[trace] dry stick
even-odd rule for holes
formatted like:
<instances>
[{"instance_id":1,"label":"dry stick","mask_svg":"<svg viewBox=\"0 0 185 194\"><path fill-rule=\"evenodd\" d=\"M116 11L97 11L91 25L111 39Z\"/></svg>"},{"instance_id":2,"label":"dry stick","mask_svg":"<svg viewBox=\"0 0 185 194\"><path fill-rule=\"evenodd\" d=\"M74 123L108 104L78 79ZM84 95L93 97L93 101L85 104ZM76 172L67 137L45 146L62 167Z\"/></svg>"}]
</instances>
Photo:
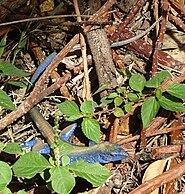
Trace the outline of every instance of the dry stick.
<instances>
[{"instance_id":1,"label":"dry stick","mask_svg":"<svg viewBox=\"0 0 185 194\"><path fill-rule=\"evenodd\" d=\"M80 16L86 18L92 17L88 15L56 15L54 16L48 16L40 17L30 18L24 19L13 21L0 23L0 26L4 26L16 24L21 23L36 21L46 20L51 19L58 18L73 17L78 17ZM66 23L67 25L67 22L63 22ZM82 24L85 22L80 23ZM61 26L63 24L62 22Z\"/></svg>"},{"instance_id":2,"label":"dry stick","mask_svg":"<svg viewBox=\"0 0 185 194\"><path fill-rule=\"evenodd\" d=\"M67 45L63 48L52 62L47 68L36 84L33 90L28 98L18 106L16 110L8 114L3 118L0 121L0 131L12 123L20 117L24 115L26 113L35 105L45 97L44 95L47 93L45 92L42 93L43 95L40 94L41 88L40 86L43 86L46 80L50 75L55 68L57 67L60 62L67 54L79 40L79 35L75 35ZM89 20L89 21L93 21L97 20L97 18L101 16L104 12L108 11L111 6L115 3L115 0L108 0L97 12L97 13L92 16ZM52 92L54 91L51 85L50 87L50 92ZM90 28L89 27L85 29L87 30Z\"/></svg>"},{"instance_id":3,"label":"dry stick","mask_svg":"<svg viewBox=\"0 0 185 194\"><path fill-rule=\"evenodd\" d=\"M177 17L172 15L173 14L168 13L168 16L169 20L170 20L176 24L185 32L185 25L181 19Z\"/></svg>"},{"instance_id":4,"label":"dry stick","mask_svg":"<svg viewBox=\"0 0 185 194\"><path fill-rule=\"evenodd\" d=\"M161 135L169 133L173 131L179 130L183 130L185 129L185 125L180 125L182 126L175 127L165 128L161 130L147 131L146 134L147 139L148 137L152 137L157 135ZM125 138L121 140L120 139L117 143L121 145L127 143L134 141L136 141L140 139L140 135L134 135L136 136L131 136L127 138Z\"/></svg>"},{"instance_id":5,"label":"dry stick","mask_svg":"<svg viewBox=\"0 0 185 194\"><path fill-rule=\"evenodd\" d=\"M135 16L139 10L146 2L146 0L141 0L137 1L137 2L134 6L133 8L129 13L122 23L121 26L122 28L126 28L126 27L131 21Z\"/></svg>"},{"instance_id":6,"label":"dry stick","mask_svg":"<svg viewBox=\"0 0 185 194\"><path fill-rule=\"evenodd\" d=\"M90 79L89 81L88 71L87 56L86 49L87 51L86 46L85 39L82 33L80 33L80 44L82 52L82 56L84 67L84 82L83 80L84 85L82 93L82 97L86 99L86 100L90 100L92 99L91 94ZM80 15L80 11L79 9L78 2L77 0L73 0L76 14L79 15ZM79 17L81 16L77 17L77 21L80 22L81 22L81 17Z\"/></svg>"},{"instance_id":7,"label":"dry stick","mask_svg":"<svg viewBox=\"0 0 185 194\"><path fill-rule=\"evenodd\" d=\"M147 181L129 193L130 194L141 194L145 193L146 194L151 192L163 185L179 177L184 174L185 174L185 161L182 161L182 162L178 164L171 169L156 177L152 179Z\"/></svg>"},{"instance_id":8,"label":"dry stick","mask_svg":"<svg viewBox=\"0 0 185 194\"><path fill-rule=\"evenodd\" d=\"M155 75L157 71L158 67L158 58L159 50L161 50L162 44L163 38L164 40L164 35L166 31L166 21L168 9L169 3L168 4L167 0L165 0L163 3L163 18L161 22L161 27L158 38L155 44L155 47L153 57L152 71L152 75Z\"/></svg>"}]
</instances>

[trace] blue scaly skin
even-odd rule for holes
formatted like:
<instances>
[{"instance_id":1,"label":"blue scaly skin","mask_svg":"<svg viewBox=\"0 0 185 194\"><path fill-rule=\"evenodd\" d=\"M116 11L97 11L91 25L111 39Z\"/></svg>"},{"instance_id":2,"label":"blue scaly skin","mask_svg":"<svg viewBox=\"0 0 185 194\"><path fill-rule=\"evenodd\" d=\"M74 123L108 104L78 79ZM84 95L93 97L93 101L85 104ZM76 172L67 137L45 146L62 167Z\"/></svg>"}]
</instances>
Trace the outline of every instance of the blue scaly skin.
<instances>
[{"instance_id":1,"label":"blue scaly skin","mask_svg":"<svg viewBox=\"0 0 185 194\"><path fill-rule=\"evenodd\" d=\"M98 162L101 163L107 163L117 161L124 159L128 157L128 154L120 145L109 142L100 143L98 144L92 145L88 147L75 145L61 139L61 143L62 142L68 146L70 146L70 151L69 149L67 153L62 153L62 149L60 153L62 158L63 155L67 155L70 159L69 165L80 159L84 160L85 162L92 163ZM37 108L38 107L33 107L29 112L30 115L32 119L42 134L45 138L47 142L51 145L54 141L55 136L54 131L52 127L44 118ZM42 63L40 69L42 69L42 72L36 71L37 75L38 76L33 75L34 79L35 80L36 80L47 66L45 62L44 65ZM48 148L50 146L47 146L47 150ZM46 60L44 61L47 61L47 57ZM34 84L34 82L31 83ZM62 161L61 164L62 166Z\"/></svg>"}]
</instances>

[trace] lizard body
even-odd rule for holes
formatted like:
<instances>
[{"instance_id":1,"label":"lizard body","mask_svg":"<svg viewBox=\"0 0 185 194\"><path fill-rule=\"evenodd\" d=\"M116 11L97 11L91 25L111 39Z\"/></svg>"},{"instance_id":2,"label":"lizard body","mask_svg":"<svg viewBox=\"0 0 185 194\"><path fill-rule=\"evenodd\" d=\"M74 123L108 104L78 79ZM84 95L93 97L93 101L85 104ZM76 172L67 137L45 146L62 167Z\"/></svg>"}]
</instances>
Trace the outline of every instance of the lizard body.
<instances>
[{"instance_id":1,"label":"lizard body","mask_svg":"<svg viewBox=\"0 0 185 194\"><path fill-rule=\"evenodd\" d=\"M90 147L75 145L61 139L61 142L71 148L66 152L60 149L60 156L67 155L70 159L70 161L68 165L71 164L76 161L82 159L86 162L93 163L97 162L102 163L107 163L124 159L128 157L128 153L119 145L114 143L108 142L101 143L89 146ZM33 107L29 112L30 115L32 119L42 134L50 145L54 142L55 135L52 127L44 118L40 112L37 107ZM42 64L40 66L39 70L37 70L33 76L35 78L30 80L33 85L40 75L50 63L54 58L55 54L51 54L48 61L47 57ZM45 146L48 154L50 152L49 145ZM71 131L67 134L70 135ZM43 153L41 149L40 153Z\"/></svg>"}]
</instances>

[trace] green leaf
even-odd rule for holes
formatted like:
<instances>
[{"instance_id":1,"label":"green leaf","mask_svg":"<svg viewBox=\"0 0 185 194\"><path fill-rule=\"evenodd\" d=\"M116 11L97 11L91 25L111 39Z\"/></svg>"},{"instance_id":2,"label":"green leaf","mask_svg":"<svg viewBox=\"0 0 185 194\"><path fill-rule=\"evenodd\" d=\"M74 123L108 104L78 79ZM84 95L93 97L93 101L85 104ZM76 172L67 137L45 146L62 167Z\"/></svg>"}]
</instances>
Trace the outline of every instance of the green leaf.
<instances>
[{"instance_id":1,"label":"green leaf","mask_svg":"<svg viewBox=\"0 0 185 194\"><path fill-rule=\"evenodd\" d=\"M113 99L108 99L107 97L103 97L102 99L101 97L101 101L100 99L101 103L100 106L104 106L109 104L113 102Z\"/></svg>"},{"instance_id":2,"label":"green leaf","mask_svg":"<svg viewBox=\"0 0 185 194\"><path fill-rule=\"evenodd\" d=\"M94 113L94 107L97 105L94 101L86 100L81 104L80 109L81 111L86 114L90 114L90 115Z\"/></svg>"},{"instance_id":3,"label":"green leaf","mask_svg":"<svg viewBox=\"0 0 185 194\"><path fill-rule=\"evenodd\" d=\"M118 87L120 88L116 88L116 92L119 94L123 94L126 89L126 87Z\"/></svg>"},{"instance_id":4,"label":"green leaf","mask_svg":"<svg viewBox=\"0 0 185 194\"><path fill-rule=\"evenodd\" d=\"M167 110L172 111L174 111L185 112L185 107L182 103L178 102L176 102L170 99L165 97L166 96L162 96L159 100L160 106Z\"/></svg>"},{"instance_id":5,"label":"green leaf","mask_svg":"<svg viewBox=\"0 0 185 194\"><path fill-rule=\"evenodd\" d=\"M99 87L97 91L92 95L94 95L103 91L107 89L108 89L108 87L110 84L110 82L106 82L101 86Z\"/></svg>"},{"instance_id":6,"label":"green leaf","mask_svg":"<svg viewBox=\"0 0 185 194\"><path fill-rule=\"evenodd\" d=\"M8 82L8 84L16 86L22 88L24 88L28 86L28 82L25 80L21 80L23 81L14 81Z\"/></svg>"},{"instance_id":7,"label":"green leaf","mask_svg":"<svg viewBox=\"0 0 185 194\"><path fill-rule=\"evenodd\" d=\"M133 74L129 80L129 86L134 90L138 92L141 92L143 90L146 83L146 80L144 76L139 74Z\"/></svg>"},{"instance_id":8,"label":"green leaf","mask_svg":"<svg viewBox=\"0 0 185 194\"><path fill-rule=\"evenodd\" d=\"M6 187L1 191L0 192L2 194L12 194L11 190L7 187Z\"/></svg>"},{"instance_id":9,"label":"green leaf","mask_svg":"<svg viewBox=\"0 0 185 194\"><path fill-rule=\"evenodd\" d=\"M160 99L162 96L162 90L160 89L156 89L155 95L157 99Z\"/></svg>"},{"instance_id":10,"label":"green leaf","mask_svg":"<svg viewBox=\"0 0 185 194\"><path fill-rule=\"evenodd\" d=\"M155 117L159 110L160 106L159 102L157 101L155 97L151 97L147 99L146 99L143 104L141 110L141 115L143 126L143 128L146 128L150 123L154 117Z\"/></svg>"},{"instance_id":11,"label":"green leaf","mask_svg":"<svg viewBox=\"0 0 185 194\"><path fill-rule=\"evenodd\" d=\"M147 81L145 86L151 88L156 88L160 86L162 82L163 82L168 79L171 78L171 74L167 71L162 71L160 72L155 74L155 76L151 78L152 79Z\"/></svg>"},{"instance_id":12,"label":"green leaf","mask_svg":"<svg viewBox=\"0 0 185 194\"><path fill-rule=\"evenodd\" d=\"M114 107L113 113L116 117L120 117L124 115L124 112L121 108L117 107L115 109Z\"/></svg>"},{"instance_id":13,"label":"green leaf","mask_svg":"<svg viewBox=\"0 0 185 194\"><path fill-rule=\"evenodd\" d=\"M21 190L16 193L18 194L25 194L27 193L23 190Z\"/></svg>"},{"instance_id":14,"label":"green leaf","mask_svg":"<svg viewBox=\"0 0 185 194\"><path fill-rule=\"evenodd\" d=\"M82 122L82 130L86 137L93 141L97 143L99 143L100 139L100 126L98 122L94 119L90 118L84 118Z\"/></svg>"},{"instance_id":15,"label":"green leaf","mask_svg":"<svg viewBox=\"0 0 185 194\"><path fill-rule=\"evenodd\" d=\"M19 159L16 162L13 166L13 170L16 176L21 177L30 178L34 177L37 173L40 173L46 169L52 167L48 161L47 161L45 157L40 154L39 154L35 152L29 152L24 155Z\"/></svg>"},{"instance_id":16,"label":"green leaf","mask_svg":"<svg viewBox=\"0 0 185 194\"><path fill-rule=\"evenodd\" d=\"M134 104L134 102L130 102L124 105L124 107L125 111L128 112L132 109L132 107Z\"/></svg>"},{"instance_id":17,"label":"green leaf","mask_svg":"<svg viewBox=\"0 0 185 194\"><path fill-rule=\"evenodd\" d=\"M0 106L3 108L10 110L15 110L15 107L12 101L11 102L11 98L1 89L0 90Z\"/></svg>"},{"instance_id":18,"label":"green leaf","mask_svg":"<svg viewBox=\"0 0 185 194\"><path fill-rule=\"evenodd\" d=\"M3 150L6 145L5 143L1 142L0 143L0 152Z\"/></svg>"},{"instance_id":19,"label":"green leaf","mask_svg":"<svg viewBox=\"0 0 185 194\"><path fill-rule=\"evenodd\" d=\"M66 168L62 166L57 166L59 167L55 167L50 171L51 173L51 183L52 187L54 190L56 192L60 194L69 194L75 185L75 180L73 176L71 174Z\"/></svg>"},{"instance_id":20,"label":"green leaf","mask_svg":"<svg viewBox=\"0 0 185 194\"><path fill-rule=\"evenodd\" d=\"M69 153L73 150L73 145L69 143L62 141L58 141L60 142L56 142L58 143L57 147L59 148L60 155L62 156Z\"/></svg>"},{"instance_id":21,"label":"green leaf","mask_svg":"<svg viewBox=\"0 0 185 194\"><path fill-rule=\"evenodd\" d=\"M106 97L109 99L113 99L118 96L120 96L115 92L111 93Z\"/></svg>"},{"instance_id":22,"label":"green leaf","mask_svg":"<svg viewBox=\"0 0 185 194\"><path fill-rule=\"evenodd\" d=\"M29 75L29 74L19 69L14 65L8 62L7 62L3 61L5 62L0 62L0 72L1 70L3 74L10 76L14 76L25 77Z\"/></svg>"},{"instance_id":23,"label":"green leaf","mask_svg":"<svg viewBox=\"0 0 185 194\"><path fill-rule=\"evenodd\" d=\"M65 155L61 157L63 158L61 159L62 161L62 166L66 166L70 161L70 160L69 156Z\"/></svg>"},{"instance_id":24,"label":"green leaf","mask_svg":"<svg viewBox=\"0 0 185 194\"><path fill-rule=\"evenodd\" d=\"M20 147L17 143L11 142L12 143L7 143L7 145L5 147L3 151L10 154L18 154L22 153L22 149Z\"/></svg>"},{"instance_id":25,"label":"green leaf","mask_svg":"<svg viewBox=\"0 0 185 194\"><path fill-rule=\"evenodd\" d=\"M76 119L80 118L84 115L81 114L77 105L74 101L66 101L58 105L59 110L68 117L70 117L70 121L72 118Z\"/></svg>"},{"instance_id":26,"label":"green leaf","mask_svg":"<svg viewBox=\"0 0 185 194\"><path fill-rule=\"evenodd\" d=\"M101 185L107 180L110 175L110 174L105 166L103 166L98 163L93 163L95 164L89 163L87 163L82 160L78 160L78 161L74 163L68 167L70 170L74 171L76 175L80 177L85 179L93 185L93 187L97 187Z\"/></svg>"},{"instance_id":27,"label":"green leaf","mask_svg":"<svg viewBox=\"0 0 185 194\"><path fill-rule=\"evenodd\" d=\"M185 85L179 83L175 83L171 85L166 89L166 93L167 92L173 96L174 96L181 99L185 99Z\"/></svg>"},{"instance_id":28,"label":"green leaf","mask_svg":"<svg viewBox=\"0 0 185 194\"><path fill-rule=\"evenodd\" d=\"M130 101L133 101L138 100L138 95L134 93L129 93L128 92L127 97Z\"/></svg>"},{"instance_id":29,"label":"green leaf","mask_svg":"<svg viewBox=\"0 0 185 194\"><path fill-rule=\"evenodd\" d=\"M0 191L4 190L8 184L9 184L12 179L12 171L10 167L7 163L0 161Z\"/></svg>"},{"instance_id":30,"label":"green leaf","mask_svg":"<svg viewBox=\"0 0 185 194\"><path fill-rule=\"evenodd\" d=\"M119 106L123 103L123 99L122 98L118 96L118 97L115 98L114 101L115 106Z\"/></svg>"},{"instance_id":31,"label":"green leaf","mask_svg":"<svg viewBox=\"0 0 185 194\"><path fill-rule=\"evenodd\" d=\"M7 32L1 40L0 43L0 59L2 57L6 44L7 36Z\"/></svg>"}]
</instances>

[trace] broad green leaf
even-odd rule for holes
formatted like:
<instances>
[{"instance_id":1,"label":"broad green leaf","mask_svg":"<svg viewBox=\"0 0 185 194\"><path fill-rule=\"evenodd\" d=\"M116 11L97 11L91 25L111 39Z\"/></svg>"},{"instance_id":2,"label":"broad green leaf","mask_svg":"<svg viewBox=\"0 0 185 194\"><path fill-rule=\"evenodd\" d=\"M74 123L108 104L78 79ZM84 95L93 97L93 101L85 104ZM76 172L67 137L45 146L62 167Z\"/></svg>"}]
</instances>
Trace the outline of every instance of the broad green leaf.
<instances>
[{"instance_id":1,"label":"broad green leaf","mask_svg":"<svg viewBox=\"0 0 185 194\"><path fill-rule=\"evenodd\" d=\"M123 103L123 99L122 98L118 96L118 97L115 98L114 101L115 106L119 106Z\"/></svg>"},{"instance_id":2,"label":"broad green leaf","mask_svg":"<svg viewBox=\"0 0 185 194\"><path fill-rule=\"evenodd\" d=\"M129 93L128 92L127 97L130 101L133 101L138 100L138 95L134 93Z\"/></svg>"},{"instance_id":3,"label":"broad green leaf","mask_svg":"<svg viewBox=\"0 0 185 194\"><path fill-rule=\"evenodd\" d=\"M5 187L1 192L0 190L0 194L12 194L11 190L7 187Z\"/></svg>"},{"instance_id":4,"label":"broad green leaf","mask_svg":"<svg viewBox=\"0 0 185 194\"><path fill-rule=\"evenodd\" d=\"M147 81L145 86L148 87L152 88L156 88L160 86L160 84L171 77L171 74L167 71L162 71L160 72L155 74L155 76L151 78L152 79Z\"/></svg>"},{"instance_id":5,"label":"broad green leaf","mask_svg":"<svg viewBox=\"0 0 185 194\"><path fill-rule=\"evenodd\" d=\"M18 154L22 153L22 149L20 147L17 143L11 142L12 143L7 143L7 145L5 147L3 151L10 154Z\"/></svg>"},{"instance_id":6,"label":"broad green leaf","mask_svg":"<svg viewBox=\"0 0 185 194\"><path fill-rule=\"evenodd\" d=\"M94 113L94 107L98 105L93 101L87 100L86 100L81 104L80 109L81 111L86 114L90 114L90 115Z\"/></svg>"},{"instance_id":7,"label":"broad green leaf","mask_svg":"<svg viewBox=\"0 0 185 194\"><path fill-rule=\"evenodd\" d=\"M185 99L185 85L179 83L175 83L171 85L166 89L167 92L173 96L174 96L181 99Z\"/></svg>"},{"instance_id":8,"label":"broad green leaf","mask_svg":"<svg viewBox=\"0 0 185 194\"><path fill-rule=\"evenodd\" d=\"M75 185L75 179L71 174L66 168L62 166L57 166L59 167L55 167L50 171L51 173L51 183L52 187L56 193L57 192L59 194L69 194Z\"/></svg>"},{"instance_id":9,"label":"broad green leaf","mask_svg":"<svg viewBox=\"0 0 185 194\"><path fill-rule=\"evenodd\" d=\"M74 163L68 167L70 170L74 171L76 175L80 177L85 179L93 185L93 187L97 187L101 185L107 180L110 175L110 174L105 166L103 166L98 163L93 163L95 164L89 163L87 163L82 160L78 160L78 161Z\"/></svg>"},{"instance_id":10,"label":"broad green leaf","mask_svg":"<svg viewBox=\"0 0 185 194\"><path fill-rule=\"evenodd\" d=\"M2 57L6 44L7 36L7 32L1 40L0 43L0 59Z\"/></svg>"},{"instance_id":11,"label":"broad green leaf","mask_svg":"<svg viewBox=\"0 0 185 194\"><path fill-rule=\"evenodd\" d=\"M146 99L143 104L141 110L141 115L143 126L143 128L146 128L150 123L154 117L155 117L159 110L160 106L159 102L157 101L155 97L151 97L147 99Z\"/></svg>"},{"instance_id":12,"label":"broad green leaf","mask_svg":"<svg viewBox=\"0 0 185 194\"><path fill-rule=\"evenodd\" d=\"M15 110L15 107L12 101L11 102L11 98L1 89L0 90L0 106L3 108L10 110Z\"/></svg>"},{"instance_id":13,"label":"broad green leaf","mask_svg":"<svg viewBox=\"0 0 185 194\"><path fill-rule=\"evenodd\" d=\"M128 112L132 109L132 107L134 104L134 102L130 102L124 105L124 107L125 111Z\"/></svg>"},{"instance_id":14,"label":"broad green leaf","mask_svg":"<svg viewBox=\"0 0 185 194\"><path fill-rule=\"evenodd\" d=\"M103 91L107 89L109 88L107 87L111 84L109 82L105 82L103 85L98 88L98 90L96 90L96 92L92 95L94 95Z\"/></svg>"},{"instance_id":15,"label":"broad green leaf","mask_svg":"<svg viewBox=\"0 0 185 194\"><path fill-rule=\"evenodd\" d=\"M10 182L12 178L12 171L10 167L7 163L0 161L0 191L4 190L6 187Z\"/></svg>"},{"instance_id":16,"label":"broad green leaf","mask_svg":"<svg viewBox=\"0 0 185 194\"><path fill-rule=\"evenodd\" d=\"M75 118L81 118L82 116L82 114L81 114L77 105L74 101L65 101L58 105L59 110L68 117Z\"/></svg>"},{"instance_id":17,"label":"broad green leaf","mask_svg":"<svg viewBox=\"0 0 185 194\"><path fill-rule=\"evenodd\" d=\"M162 96L159 100L160 106L167 110L172 111L174 111L185 112L185 107L182 103L173 101L171 99L167 98L164 96Z\"/></svg>"},{"instance_id":18,"label":"broad green leaf","mask_svg":"<svg viewBox=\"0 0 185 194\"><path fill-rule=\"evenodd\" d=\"M129 85L134 91L141 92L143 90L146 83L146 80L144 76L139 74L133 74L129 80Z\"/></svg>"},{"instance_id":19,"label":"broad green leaf","mask_svg":"<svg viewBox=\"0 0 185 194\"><path fill-rule=\"evenodd\" d=\"M124 115L124 112L121 108L117 107L113 109L113 113L116 117L120 117Z\"/></svg>"},{"instance_id":20,"label":"broad green leaf","mask_svg":"<svg viewBox=\"0 0 185 194\"><path fill-rule=\"evenodd\" d=\"M40 154L39 154L35 152L29 152L22 156L16 162L13 166L13 170L16 176L21 177L30 178L34 177L37 173L40 173L46 169L51 167L50 163L47 161L45 157Z\"/></svg>"},{"instance_id":21,"label":"broad green leaf","mask_svg":"<svg viewBox=\"0 0 185 194\"><path fill-rule=\"evenodd\" d=\"M100 126L98 122L94 119L90 118L84 118L82 122L82 130L86 137L93 141L97 143L99 143L100 139Z\"/></svg>"},{"instance_id":22,"label":"broad green leaf","mask_svg":"<svg viewBox=\"0 0 185 194\"><path fill-rule=\"evenodd\" d=\"M112 99L118 96L120 96L115 92L111 93L107 96L107 99Z\"/></svg>"},{"instance_id":23,"label":"broad green leaf","mask_svg":"<svg viewBox=\"0 0 185 194\"><path fill-rule=\"evenodd\" d=\"M3 61L5 62L0 62L0 72L1 70L3 74L10 76L14 76L25 77L29 75L29 74L25 72L20 69L19 69L14 65L8 62L7 62Z\"/></svg>"}]
</instances>

